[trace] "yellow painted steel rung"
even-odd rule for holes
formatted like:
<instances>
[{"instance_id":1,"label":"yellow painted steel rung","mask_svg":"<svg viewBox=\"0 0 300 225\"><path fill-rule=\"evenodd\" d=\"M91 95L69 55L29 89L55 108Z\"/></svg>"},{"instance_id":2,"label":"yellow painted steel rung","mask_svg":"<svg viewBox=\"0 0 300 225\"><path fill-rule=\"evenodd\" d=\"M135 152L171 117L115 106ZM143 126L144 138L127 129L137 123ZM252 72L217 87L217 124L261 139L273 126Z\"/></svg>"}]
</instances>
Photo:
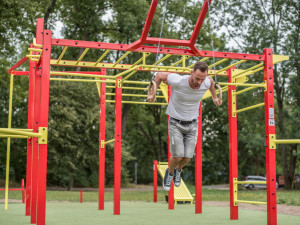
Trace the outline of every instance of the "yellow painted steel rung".
<instances>
[{"instance_id":1,"label":"yellow painted steel rung","mask_svg":"<svg viewBox=\"0 0 300 225\"><path fill-rule=\"evenodd\" d=\"M68 46L65 46L62 51L59 57L60 58L58 58L56 63L58 64L63 57L68 48Z\"/></svg>"},{"instance_id":2,"label":"yellow painted steel rung","mask_svg":"<svg viewBox=\"0 0 300 225\"><path fill-rule=\"evenodd\" d=\"M263 66L263 63L259 63L261 64L258 64L243 71L239 73L234 75L233 78L237 77L243 74L253 70L254 69L258 68L259 67Z\"/></svg>"},{"instance_id":3,"label":"yellow painted steel rung","mask_svg":"<svg viewBox=\"0 0 300 225\"><path fill-rule=\"evenodd\" d=\"M79 79L71 79L65 78L67 79L63 78L50 78L50 80L57 81L61 81L76 82L92 83L116 83L116 81L114 80L95 80Z\"/></svg>"},{"instance_id":4,"label":"yellow painted steel rung","mask_svg":"<svg viewBox=\"0 0 300 225\"><path fill-rule=\"evenodd\" d=\"M86 48L76 62L75 66L76 65L78 65L78 64L83 58L89 50L89 48Z\"/></svg>"},{"instance_id":5,"label":"yellow painted steel rung","mask_svg":"<svg viewBox=\"0 0 300 225\"><path fill-rule=\"evenodd\" d=\"M182 67L186 67L186 56L184 54L182 57Z\"/></svg>"},{"instance_id":6,"label":"yellow painted steel rung","mask_svg":"<svg viewBox=\"0 0 300 225\"><path fill-rule=\"evenodd\" d=\"M198 61L203 61L201 62L206 61L209 59L210 59L210 57L206 57ZM190 65L187 67L190 68L194 67L195 63L194 63Z\"/></svg>"},{"instance_id":7,"label":"yellow painted steel rung","mask_svg":"<svg viewBox=\"0 0 300 225\"><path fill-rule=\"evenodd\" d=\"M143 65L139 65L135 66L127 70L116 75L115 74L115 78L120 77L118 76L122 76L131 72L141 67ZM130 78L128 77L129 76L125 77L122 81L126 78L126 79Z\"/></svg>"},{"instance_id":8,"label":"yellow painted steel rung","mask_svg":"<svg viewBox=\"0 0 300 225\"><path fill-rule=\"evenodd\" d=\"M248 180L250 181L236 181L237 184L265 184L268 182L264 181L252 181Z\"/></svg>"},{"instance_id":9,"label":"yellow painted steel rung","mask_svg":"<svg viewBox=\"0 0 300 225\"><path fill-rule=\"evenodd\" d=\"M267 205L267 202L252 201L238 200L235 202L239 203L243 203L254 204Z\"/></svg>"},{"instance_id":10,"label":"yellow painted steel rung","mask_svg":"<svg viewBox=\"0 0 300 225\"><path fill-rule=\"evenodd\" d=\"M126 87L122 86L122 89L133 90L142 90L146 91L149 89L147 88L130 87ZM110 89L114 89L116 87L114 86L106 86L106 88ZM161 89L157 89L157 91L163 91Z\"/></svg>"},{"instance_id":11,"label":"yellow painted steel rung","mask_svg":"<svg viewBox=\"0 0 300 225\"><path fill-rule=\"evenodd\" d=\"M217 74L218 74L229 69L230 68L240 64L247 61L248 60L241 60L228 66L223 68L216 73Z\"/></svg>"},{"instance_id":12,"label":"yellow painted steel rung","mask_svg":"<svg viewBox=\"0 0 300 225\"><path fill-rule=\"evenodd\" d=\"M122 94L122 96L129 97L148 97L148 95L144 95L132 94ZM115 93L106 93L106 95L111 96L115 96ZM156 94L156 98L166 98L163 96L157 96Z\"/></svg>"},{"instance_id":13,"label":"yellow painted steel rung","mask_svg":"<svg viewBox=\"0 0 300 225\"><path fill-rule=\"evenodd\" d=\"M300 139L276 139L274 142L277 144L295 144L300 143Z\"/></svg>"},{"instance_id":14,"label":"yellow painted steel rung","mask_svg":"<svg viewBox=\"0 0 300 225\"><path fill-rule=\"evenodd\" d=\"M182 63L183 59L183 58L179 60L178 61L171 65L173 67L181 63ZM185 59L187 59L191 57L192 56L186 56ZM184 65L184 67L185 67L185 66Z\"/></svg>"},{"instance_id":15,"label":"yellow painted steel rung","mask_svg":"<svg viewBox=\"0 0 300 225\"><path fill-rule=\"evenodd\" d=\"M234 111L236 113L238 113L252 109L260 107L265 105L265 103L262 103L258 104L248 107Z\"/></svg>"},{"instance_id":16,"label":"yellow painted steel rung","mask_svg":"<svg viewBox=\"0 0 300 225\"><path fill-rule=\"evenodd\" d=\"M33 38L33 46L38 48L42 48L44 46L36 43L36 38Z\"/></svg>"},{"instance_id":17,"label":"yellow painted steel rung","mask_svg":"<svg viewBox=\"0 0 300 225\"><path fill-rule=\"evenodd\" d=\"M112 139L103 143L106 144L111 143L115 141L115 139Z\"/></svg>"},{"instance_id":18,"label":"yellow painted steel rung","mask_svg":"<svg viewBox=\"0 0 300 225\"><path fill-rule=\"evenodd\" d=\"M133 64L132 65L130 68L131 68L137 65L148 57L151 53L145 52L143 52L143 56ZM142 63L145 64L145 62Z\"/></svg>"},{"instance_id":19,"label":"yellow painted steel rung","mask_svg":"<svg viewBox=\"0 0 300 225\"><path fill-rule=\"evenodd\" d=\"M7 134L20 135L32 137L41 137L42 135L41 133L37 133L31 132L23 131L7 128L0 128L0 134Z\"/></svg>"},{"instance_id":20,"label":"yellow painted steel rung","mask_svg":"<svg viewBox=\"0 0 300 225\"><path fill-rule=\"evenodd\" d=\"M111 50L106 50L100 57L96 62L94 65L95 66L97 66L98 63L103 60L103 59L110 51Z\"/></svg>"},{"instance_id":21,"label":"yellow painted steel rung","mask_svg":"<svg viewBox=\"0 0 300 225\"><path fill-rule=\"evenodd\" d=\"M42 52L42 49L32 48L28 48L28 52L29 51Z\"/></svg>"},{"instance_id":22,"label":"yellow painted steel rung","mask_svg":"<svg viewBox=\"0 0 300 225\"><path fill-rule=\"evenodd\" d=\"M131 104L138 104L153 105L168 105L168 103L157 103L159 102L154 103L144 102L130 101L122 101L122 103ZM108 100L105 102L110 103L115 103L115 100Z\"/></svg>"},{"instance_id":23,"label":"yellow painted steel rung","mask_svg":"<svg viewBox=\"0 0 300 225\"><path fill-rule=\"evenodd\" d=\"M217 62L208 66L208 68L211 68L224 62L228 60L230 60L226 58L221 60L220 60Z\"/></svg>"},{"instance_id":24,"label":"yellow painted steel rung","mask_svg":"<svg viewBox=\"0 0 300 225\"><path fill-rule=\"evenodd\" d=\"M65 76L70 76L83 77L98 78L113 78L114 80L115 76L100 75L86 74L82 73L78 73L62 72L54 71L50 71L51 76L52 75Z\"/></svg>"},{"instance_id":25,"label":"yellow painted steel rung","mask_svg":"<svg viewBox=\"0 0 300 225\"><path fill-rule=\"evenodd\" d=\"M257 87L266 87L266 84L265 83L257 84L241 83L231 83L219 82L220 85L235 86L242 86Z\"/></svg>"},{"instance_id":26,"label":"yellow painted steel rung","mask_svg":"<svg viewBox=\"0 0 300 225\"><path fill-rule=\"evenodd\" d=\"M234 93L234 95L238 95L251 90L259 87L249 87L247 88L246 88L240 91Z\"/></svg>"},{"instance_id":27,"label":"yellow painted steel rung","mask_svg":"<svg viewBox=\"0 0 300 225\"><path fill-rule=\"evenodd\" d=\"M138 84L149 85L149 82L143 81L135 81L129 80L131 81L124 81L124 83L133 84Z\"/></svg>"},{"instance_id":28,"label":"yellow painted steel rung","mask_svg":"<svg viewBox=\"0 0 300 225\"><path fill-rule=\"evenodd\" d=\"M168 54L166 55L155 63L154 65L153 63L154 67L156 63L156 65L164 61L170 57L171 56L173 55Z\"/></svg>"},{"instance_id":29,"label":"yellow painted steel rung","mask_svg":"<svg viewBox=\"0 0 300 225\"><path fill-rule=\"evenodd\" d=\"M29 136L19 135L4 134L0 134L0 138L22 138L26 139L31 138Z\"/></svg>"},{"instance_id":30,"label":"yellow painted steel rung","mask_svg":"<svg viewBox=\"0 0 300 225\"><path fill-rule=\"evenodd\" d=\"M129 54L131 53L131 51L127 51L129 52L124 53L124 55L119 58L113 65L112 67L114 67L120 62Z\"/></svg>"}]
</instances>

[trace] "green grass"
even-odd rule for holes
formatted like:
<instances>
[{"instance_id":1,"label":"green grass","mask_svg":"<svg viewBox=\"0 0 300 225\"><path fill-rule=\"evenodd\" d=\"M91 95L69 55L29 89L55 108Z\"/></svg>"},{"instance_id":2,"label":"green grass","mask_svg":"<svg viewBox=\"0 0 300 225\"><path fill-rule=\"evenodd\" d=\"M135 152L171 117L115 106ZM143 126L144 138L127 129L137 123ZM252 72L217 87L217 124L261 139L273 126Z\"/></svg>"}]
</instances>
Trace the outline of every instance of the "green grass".
<instances>
[{"instance_id":1,"label":"green grass","mask_svg":"<svg viewBox=\"0 0 300 225\"><path fill-rule=\"evenodd\" d=\"M174 210L168 210L167 203L125 202L121 202L121 215L113 215L113 202L106 202L104 211L97 210L97 203L88 203L47 203L46 220L46 225L56 225L60 224L67 225L96 225L100 224L111 225L153 225L157 224L166 225L180 225L184 224L195 225L193 224L202 225L262 225L267 224L267 217L266 212L239 209L239 220L229 220L229 207L225 207L203 206L203 214L194 214L194 206L188 205L177 205ZM11 225L24 225L30 224L30 218L24 216L24 204L10 204L7 211L1 210L0 224ZM278 224L285 224L294 225L299 224L299 217L278 214Z\"/></svg>"},{"instance_id":2,"label":"green grass","mask_svg":"<svg viewBox=\"0 0 300 225\"><path fill-rule=\"evenodd\" d=\"M142 201L151 202L153 199L153 195L152 191L129 191L125 189L122 189L121 194L121 201ZM47 201L64 201L79 202L80 195L78 191L47 191ZM284 204L296 206L300 206L300 191L295 191L277 190L277 204ZM229 191L223 190L211 190L203 188L203 201L229 201ZM248 190L244 189L239 191L239 200L262 201L266 201L266 190ZM98 193L95 191L83 191L83 200L86 202L98 202ZM21 199L21 192L9 192L9 199ZM105 201L113 201L113 191L105 191ZM164 201L166 193L165 191L158 191L158 201ZM0 191L0 199L4 199L4 192ZM191 193L195 193L193 188L192 186L190 187Z\"/></svg>"}]
</instances>

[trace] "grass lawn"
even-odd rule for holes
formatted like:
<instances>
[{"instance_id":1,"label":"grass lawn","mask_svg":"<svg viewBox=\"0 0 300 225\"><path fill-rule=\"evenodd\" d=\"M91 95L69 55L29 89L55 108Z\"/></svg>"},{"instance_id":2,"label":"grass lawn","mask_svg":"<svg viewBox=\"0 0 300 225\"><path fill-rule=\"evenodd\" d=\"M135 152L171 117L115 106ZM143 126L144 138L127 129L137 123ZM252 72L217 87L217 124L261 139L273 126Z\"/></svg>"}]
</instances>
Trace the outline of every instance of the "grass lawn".
<instances>
[{"instance_id":1,"label":"grass lawn","mask_svg":"<svg viewBox=\"0 0 300 225\"><path fill-rule=\"evenodd\" d=\"M153 191L129 191L126 189L122 189L121 194L121 201L142 201L151 202L153 199ZM80 196L79 191L47 191L47 201L66 201L79 202ZM284 204L296 206L300 206L300 191L293 191L277 190L277 204ZM203 201L229 201L229 191L223 190L211 190L203 188ZM266 190L239 190L239 199L243 200L260 201L266 201ZM98 202L98 193L95 191L83 191L83 202ZM21 199L21 192L9 192L9 199ZM105 201L113 201L113 191L105 191ZM158 201L164 201L166 193L165 191L158 191ZM4 199L4 192L0 191L0 199ZM194 187L190 186L189 188L191 193L194 193Z\"/></svg>"},{"instance_id":2,"label":"grass lawn","mask_svg":"<svg viewBox=\"0 0 300 225\"><path fill-rule=\"evenodd\" d=\"M97 203L93 202L81 203L47 203L46 220L46 225L56 225L60 224L67 225L97 225L101 224L110 225L152 225L154 224L171 225L193 224L202 225L262 225L267 224L267 217L266 212L239 209L239 220L231 221L229 218L229 207L221 207L207 206L203 207L203 214L194 214L194 207L188 204L184 205L177 205L174 210L167 210L167 203L135 202L121 202L121 215L113 215L113 203L109 201L105 205L105 210L101 211L97 210ZM19 203L17 204L10 204L7 211L3 211L3 204L0 205L2 209L0 219L0 224L11 225L24 225L30 224L30 218L24 216L25 206ZM299 224L299 217L278 214L278 225L294 225Z\"/></svg>"}]
</instances>

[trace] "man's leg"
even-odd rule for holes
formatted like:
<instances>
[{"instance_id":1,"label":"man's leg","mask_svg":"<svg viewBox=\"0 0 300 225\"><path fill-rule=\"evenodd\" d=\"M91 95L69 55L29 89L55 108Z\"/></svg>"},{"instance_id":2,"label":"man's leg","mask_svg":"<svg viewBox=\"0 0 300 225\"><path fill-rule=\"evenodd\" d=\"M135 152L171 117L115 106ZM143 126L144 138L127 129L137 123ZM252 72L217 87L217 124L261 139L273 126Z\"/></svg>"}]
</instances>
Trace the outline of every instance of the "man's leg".
<instances>
[{"instance_id":1,"label":"man's leg","mask_svg":"<svg viewBox=\"0 0 300 225\"><path fill-rule=\"evenodd\" d=\"M169 172L172 176L174 174L174 170L181 162L183 158L181 157L171 157L170 159L169 168Z\"/></svg>"},{"instance_id":2,"label":"man's leg","mask_svg":"<svg viewBox=\"0 0 300 225\"><path fill-rule=\"evenodd\" d=\"M190 158L183 157L181 161L178 163L177 168L179 172L185 165L186 165L190 162Z\"/></svg>"}]
</instances>

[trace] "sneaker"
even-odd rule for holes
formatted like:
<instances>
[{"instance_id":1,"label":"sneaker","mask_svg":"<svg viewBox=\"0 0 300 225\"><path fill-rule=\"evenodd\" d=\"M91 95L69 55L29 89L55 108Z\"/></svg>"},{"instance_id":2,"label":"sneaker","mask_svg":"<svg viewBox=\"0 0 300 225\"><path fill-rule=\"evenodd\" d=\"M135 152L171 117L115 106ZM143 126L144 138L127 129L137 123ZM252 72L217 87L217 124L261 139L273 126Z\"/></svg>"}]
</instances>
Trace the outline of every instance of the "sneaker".
<instances>
[{"instance_id":1,"label":"sneaker","mask_svg":"<svg viewBox=\"0 0 300 225\"><path fill-rule=\"evenodd\" d=\"M169 174L169 169L166 169L164 178L162 184L163 182L163 186L164 190L169 191L171 187L171 182L173 178L173 176Z\"/></svg>"},{"instance_id":2,"label":"sneaker","mask_svg":"<svg viewBox=\"0 0 300 225\"><path fill-rule=\"evenodd\" d=\"M174 173L173 182L176 187L179 187L181 183L181 174L182 170L178 171L177 167L176 169L175 167Z\"/></svg>"}]
</instances>

